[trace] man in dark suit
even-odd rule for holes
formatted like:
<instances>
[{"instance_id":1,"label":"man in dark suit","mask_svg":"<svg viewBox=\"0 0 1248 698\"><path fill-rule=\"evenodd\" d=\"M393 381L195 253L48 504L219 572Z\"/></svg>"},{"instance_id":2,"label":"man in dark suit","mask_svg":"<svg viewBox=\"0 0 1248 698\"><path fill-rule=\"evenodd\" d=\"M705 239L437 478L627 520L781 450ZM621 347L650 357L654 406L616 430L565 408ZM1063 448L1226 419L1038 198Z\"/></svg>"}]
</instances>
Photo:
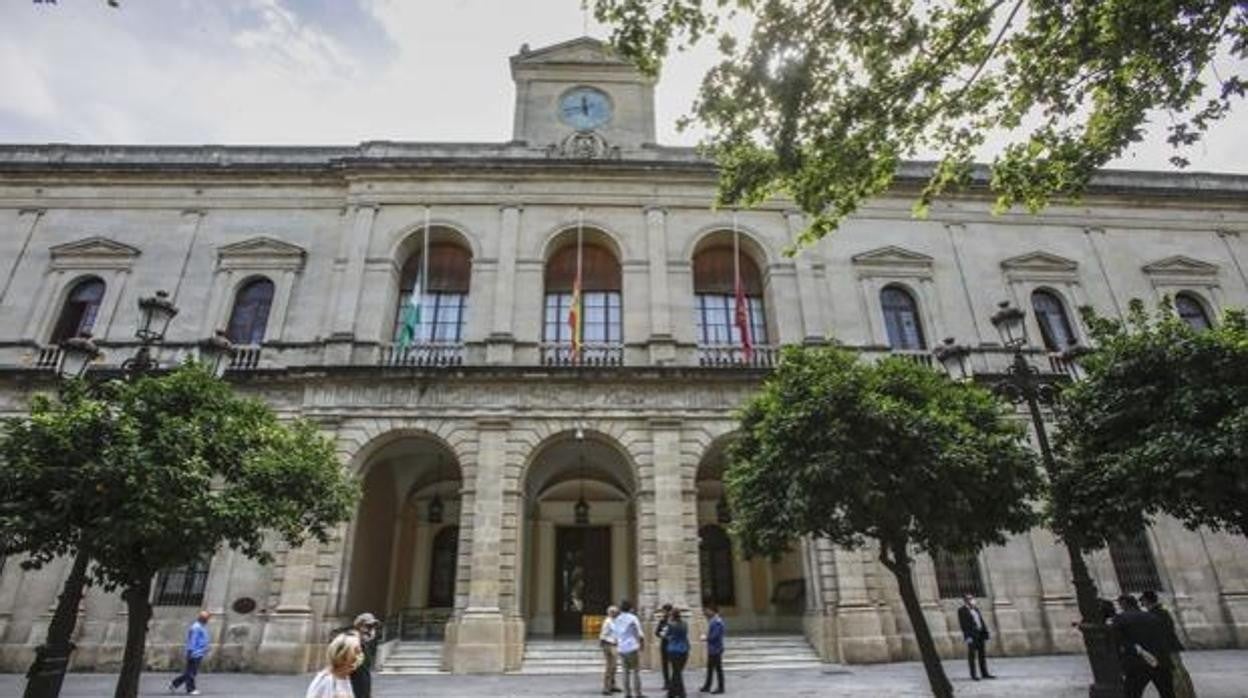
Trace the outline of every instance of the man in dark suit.
<instances>
[{"instance_id":1,"label":"man in dark suit","mask_svg":"<svg viewBox=\"0 0 1248 698\"><path fill-rule=\"evenodd\" d=\"M1115 618L1112 627L1117 638L1124 675L1124 689L1127 698L1140 698L1146 686L1151 682L1162 698L1175 698L1170 657L1171 646L1168 630L1164 622L1155 615L1141 610L1138 602L1132 595L1124 594L1117 599L1122 610Z\"/></svg>"},{"instance_id":2,"label":"man in dark suit","mask_svg":"<svg viewBox=\"0 0 1248 698\"><path fill-rule=\"evenodd\" d=\"M964 597L964 605L958 609L959 624L968 650L968 662L971 678L976 681L980 680L980 675L987 680L997 678L989 673L986 662L985 645L990 636L986 622L976 604L974 596L967 593ZM978 661L979 675L976 670L976 659Z\"/></svg>"}]
</instances>

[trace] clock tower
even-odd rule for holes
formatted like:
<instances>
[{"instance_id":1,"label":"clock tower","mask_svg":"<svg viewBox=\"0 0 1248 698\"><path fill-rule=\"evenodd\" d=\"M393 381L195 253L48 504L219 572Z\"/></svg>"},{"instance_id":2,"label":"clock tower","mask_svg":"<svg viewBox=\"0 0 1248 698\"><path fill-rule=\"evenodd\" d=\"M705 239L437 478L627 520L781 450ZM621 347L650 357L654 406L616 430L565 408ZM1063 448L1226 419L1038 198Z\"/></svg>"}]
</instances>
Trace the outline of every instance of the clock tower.
<instances>
[{"instance_id":1,"label":"clock tower","mask_svg":"<svg viewBox=\"0 0 1248 698\"><path fill-rule=\"evenodd\" d=\"M513 140L525 142L528 146L545 149L552 156L599 158L621 157L655 142L654 81L642 75L635 66L616 55L605 42L587 36L532 51L526 44L509 60L516 89Z\"/></svg>"}]
</instances>

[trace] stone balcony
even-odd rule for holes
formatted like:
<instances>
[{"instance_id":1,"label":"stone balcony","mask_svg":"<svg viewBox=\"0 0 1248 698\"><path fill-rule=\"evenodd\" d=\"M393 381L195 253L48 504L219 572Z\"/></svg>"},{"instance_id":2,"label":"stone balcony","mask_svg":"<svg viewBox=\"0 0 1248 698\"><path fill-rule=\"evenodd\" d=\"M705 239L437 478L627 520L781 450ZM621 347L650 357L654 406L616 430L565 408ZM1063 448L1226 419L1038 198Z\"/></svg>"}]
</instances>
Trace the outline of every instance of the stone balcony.
<instances>
[{"instance_id":1,"label":"stone balcony","mask_svg":"<svg viewBox=\"0 0 1248 698\"><path fill-rule=\"evenodd\" d=\"M419 343L402 348L390 343L352 343L336 357L327 343L273 343L238 346L228 369L231 374L277 372L298 368L348 366L356 368L442 370L482 366L618 369L654 367L646 344L586 343L577 356L569 343L516 343L511 361L505 364L489 363L483 342ZM661 366L723 370L769 370L779 364L782 345L758 345L747 351L738 345L676 345L673 359ZM0 372L13 371L53 374L61 364L60 348L19 342L0 343ZM974 349L970 360L977 375L992 376L1004 374L1012 359L1012 352L992 344ZM847 346L872 362L892 355L939 371L940 367L929 350L894 351L881 345ZM1063 356L1034 349L1027 351L1030 362L1044 375L1069 375L1069 368ZM100 368L115 369L137 349L136 342L99 342L104 353L97 363ZM167 343L158 350L157 359L164 365L173 365L197 356L194 344Z\"/></svg>"}]
</instances>

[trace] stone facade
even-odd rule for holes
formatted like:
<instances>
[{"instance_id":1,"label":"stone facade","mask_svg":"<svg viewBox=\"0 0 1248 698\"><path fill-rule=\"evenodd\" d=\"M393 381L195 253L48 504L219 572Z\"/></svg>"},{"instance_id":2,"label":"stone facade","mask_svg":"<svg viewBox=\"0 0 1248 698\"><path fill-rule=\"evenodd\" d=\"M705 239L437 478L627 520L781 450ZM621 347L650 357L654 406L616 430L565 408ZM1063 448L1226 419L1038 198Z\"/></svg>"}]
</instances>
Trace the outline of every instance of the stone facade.
<instances>
[{"instance_id":1,"label":"stone facade","mask_svg":"<svg viewBox=\"0 0 1248 698\"><path fill-rule=\"evenodd\" d=\"M327 545L277 550L268 568L221 550L181 603L157 605L149 656L157 667L175 660L185 624L198 604L217 614L215 667L280 672L310 668L332 630L367 609L417 637L443 637L443 668L458 672L500 672L520 666L526 639L565 631L597 611L591 594L634 598L646 616L666 601L697 610L707 592L721 596L731 629L804 633L826 661L877 662L918 656L895 586L870 551L847 551L810 539L779 561L747 560L727 552L727 568L714 568L705 536L724 519L719 474L736 407L761 382L778 345L839 341L875 358L896 351L926 364L934 342L949 335L972 347L979 372L1000 371L1007 360L987 319L1003 298L1028 309L1036 365L1055 370L1032 306L1038 290L1062 305L1073 339L1084 338L1075 307L1121 317L1129 301L1184 294L1213 323L1225 309L1248 305L1248 177L1106 172L1082 203L1056 205L1039 215L989 215L990 201L979 189L939 203L924 221L911 217L909 196L923 169L908 166L895 194L865 205L836 235L790 258L783 253L804 227L803 217L783 198L738 214L712 208L716 171L690 150L653 144L653 85L587 38L512 57L517 94L514 140L497 144L370 143L341 148L0 146L0 414L20 414L30 394L53 388L59 355L53 343L86 278L103 284L87 324L114 366L133 351L137 298L167 288L180 308L160 357L176 363L216 328L238 326L240 292L258 279L269 283L260 341L246 343L226 378L284 414L312 419L337 443L344 466L359 474L366 491L356 517ZM1248 542L1163 521L1144 534L1144 549L1192 647L1248 645ZM998 652L1015 655L1079 649L1069 572L1049 533L1036 531L980 553L975 565ZM549 261L579 236L618 263L617 336L587 347L579 363L557 339L562 310L550 311ZM432 244L455 246L471 260L456 337L395 347L407 261L424 250L426 232ZM706 301L695 288L700 253L731 247L735 225L742 259L757 268L760 307L753 352L708 342ZM21 670L44 635L66 564L29 572L10 559L0 572L0 670ZM93 669L118 665L126 625L120 598L93 589L83 603L75 665ZM954 600L941 598L934 562L924 555L918 581L941 652L960 653ZM588 102L562 105L568 92L587 86L605 95L606 123L580 130L565 122L592 115ZM1117 594L1122 572L1104 552L1094 557L1093 570L1104 596ZM588 581L576 556L594 556L604 578ZM894 313L892 288L911 300L908 320Z\"/></svg>"}]
</instances>

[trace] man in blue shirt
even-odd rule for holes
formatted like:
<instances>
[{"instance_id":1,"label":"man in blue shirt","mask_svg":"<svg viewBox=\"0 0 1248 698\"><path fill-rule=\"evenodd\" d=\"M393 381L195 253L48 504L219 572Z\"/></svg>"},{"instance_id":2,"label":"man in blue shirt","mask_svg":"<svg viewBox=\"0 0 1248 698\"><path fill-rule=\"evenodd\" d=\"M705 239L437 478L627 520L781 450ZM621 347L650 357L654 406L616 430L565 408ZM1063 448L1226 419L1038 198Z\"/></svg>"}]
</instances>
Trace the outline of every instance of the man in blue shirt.
<instances>
[{"instance_id":1,"label":"man in blue shirt","mask_svg":"<svg viewBox=\"0 0 1248 698\"><path fill-rule=\"evenodd\" d=\"M724 693L724 680L723 663L725 625L714 604L706 604L704 608L704 613L708 620L707 633L704 638L707 644L707 668L706 681L699 691L720 694ZM713 678L717 679L717 687L712 692L711 687Z\"/></svg>"},{"instance_id":2,"label":"man in blue shirt","mask_svg":"<svg viewBox=\"0 0 1248 698\"><path fill-rule=\"evenodd\" d=\"M187 695L201 695L196 686L196 677L200 664L207 653L210 645L210 637L206 626L212 615L206 611L200 611L195 622L188 629L186 644L186 662L184 672L173 680L170 685L170 692L174 693L185 684Z\"/></svg>"}]
</instances>

